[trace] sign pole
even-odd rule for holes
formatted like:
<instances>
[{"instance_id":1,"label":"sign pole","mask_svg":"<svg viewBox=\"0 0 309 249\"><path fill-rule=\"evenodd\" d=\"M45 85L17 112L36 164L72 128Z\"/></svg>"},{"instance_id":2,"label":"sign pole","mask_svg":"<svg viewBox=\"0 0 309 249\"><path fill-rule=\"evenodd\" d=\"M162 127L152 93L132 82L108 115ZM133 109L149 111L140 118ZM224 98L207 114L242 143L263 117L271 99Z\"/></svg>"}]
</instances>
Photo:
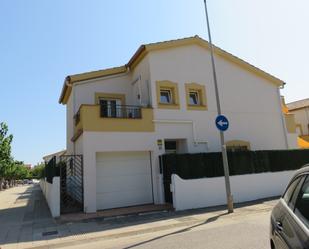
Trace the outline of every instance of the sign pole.
<instances>
[{"instance_id":1,"label":"sign pole","mask_svg":"<svg viewBox=\"0 0 309 249\"><path fill-rule=\"evenodd\" d=\"M231 192L229 174L228 160L226 147L225 144L224 132L220 129L220 139L222 152L223 164L224 168L225 182L227 201L228 212L231 213L233 212L233 198L231 194ZM222 115L221 108L219 94L218 88L216 71L214 59L214 48L212 42L210 29L208 13L207 8L206 0L204 0L204 2L206 18L208 33L209 40L209 44L211 56L212 69L213 73L213 77L215 89L216 101L218 113L218 115Z\"/></svg>"}]
</instances>

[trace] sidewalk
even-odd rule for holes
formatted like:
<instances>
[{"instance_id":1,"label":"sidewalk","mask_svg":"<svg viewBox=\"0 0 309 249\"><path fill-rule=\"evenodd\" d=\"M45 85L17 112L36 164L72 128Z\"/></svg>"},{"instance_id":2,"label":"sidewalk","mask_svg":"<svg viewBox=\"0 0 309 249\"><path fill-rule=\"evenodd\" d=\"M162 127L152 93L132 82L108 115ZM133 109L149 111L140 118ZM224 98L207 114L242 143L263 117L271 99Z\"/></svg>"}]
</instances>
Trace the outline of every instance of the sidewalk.
<instances>
[{"instance_id":1,"label":"sidewalk","mask_svg":"<svg viewBox=\"0 0 309 249\"><path fill-rule=\"evenodd\" d=\"M0 193L1 206L0 207L0 244L1 249L12 248L34 248L38 249L49 248L60 248L64 247L84 244L90 241L101 240L106 240L118 238L124 238L136 235L145 234L161 231L171 231L177 229L184 229L210 223L220 219L224 219L224 216L233 217L249 215L249 214L263 212L269 212L277 200L262 200L255 202L246 203L238 206L233 214L227 215L224 207L209 208L177 212L161 212L149 214L137 214L129 216L114 218L98 218L72 223L65 223L57 222L51 218L49 211L43 196L38 186L33 187L19 187L5 191Z\"/></svg>"}]
</instances>

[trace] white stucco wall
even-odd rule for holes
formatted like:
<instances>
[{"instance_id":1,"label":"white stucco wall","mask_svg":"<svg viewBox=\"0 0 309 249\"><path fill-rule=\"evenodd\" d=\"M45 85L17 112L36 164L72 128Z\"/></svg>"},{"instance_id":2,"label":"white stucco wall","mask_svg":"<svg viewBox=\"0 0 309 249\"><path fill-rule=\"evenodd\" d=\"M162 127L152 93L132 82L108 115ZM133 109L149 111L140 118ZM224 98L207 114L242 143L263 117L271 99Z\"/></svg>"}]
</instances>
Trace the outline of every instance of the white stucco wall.
<instances>
[{"instance_id":1,"label":"white stucco wall","mask_svg":"<svg viewBox=\"0 0 309 249\"><path fill-rule=\"evenodd\" d=\"M296 124L300 124L302 128L303 134L301 135L309 135L309 129L308 131L309 121L309 107L308 107L296 110L289 111L294 114L295 114L295 120Z\"/></svg>"},{"instance_id":2,"label":"white stucco wall","mask_svg":"<svg viewBox=\"0 0 309 249\"><path fill-rule=\"evenodd\" d=\"M77 112L81 104L95 104L95 93L97 92L110 93L125 94L127 103L132 103L132 90L130 82L131 82L131 74L123 74L119 75L113 76L97 79L80 82L75 84L73 88L72 95L74 95L76 100L75 103L75 111Z\"/></svg>"},{"instance_id":3,"label":"white stucco wall","mask_svg":"<svg viewBox=\"0 0 309 249\"><path fill-rule=\"evenodd\" d=\"M216 56L216 62L221 104L223 113L230 119L230 128L225 134L227 140L244 140L249 141L253 150L270 149L286 149L286 145L284 137L285 128L283 127L281 119L281 109L277 87L273 84L262 78L220 57ZM217 113L214 88L210 60L210 54L207 50L196 45L181 47L166 50L153 51L149 55L149 62L151 75L152 99L156 100L156 81L163 80L169 80L178 83L179 94L180 98L180 110L173 110L155 109L155 119L165 119L192 120L195 126L197 138L208 141L210 151L219 151L219 145L218 133L214 124L214 120ZM206 90L208 109L207 111L190 111L186 110L185 83L190 83L193 82L206 85ZM187 133L180 132L181 136L189 136L189 129ZM157 124L155 129L164 130L160 128L161 124ZM152 106L157 107L156 101L154 101ZM178 129L180 125L175 125L174 129Z\"/></svg>"},{"instance_id":4,"label":"white stucco wall","mask_svg":"<svg viewBox=\"0 0 309 249\"><path fill-rule=\"evenodd\" d=\"M148 91L148 87L146 83L150 78L148 56L146 56L134 69L134 70L126 73L110 76L74 83L73 89L71 95L75 98L73 110L75 114L78 110L81 104L95 104L95 92L125 94L126 98L126 105L138 105L139 103L137 98L138 88L141 92L142 104L146 105L149 104ZM141 78L135 84L131 85L137 78Z\"/></svg>"},{"instance_id":5,"label":"white stucco wall","mask_svg":"<svg viewBox=\"0 0 309 249\"><path fill-rule=\"evenodd\" d=\"M132 95L133 100L132 104L134 105L138 105L140 104L144 106L151 105L151 95L150 80L149 61L149 57L147 54L140 63L135 67L131 73L132 75L132 82L136 80L136 83L132 85L133 97ZM137 96L140 92L141 96L141 100L139 101Z\"/></svg>"},{"instance_id":6,"label":"white stucco wall","mask_svg":"<svg viewBox=\"0 0 309 249\"><path fill-rule=\"evenodd\" d=\"M206 207L221 205L226 204L226 197L224 177L206 178L187 180L182 179L177 175L172 175L172 181L171 188L173 192L173 205L176 210L182 210ZM267 173L232 176L230 177L231 187L234 203L238 203L242 202L255 200L268 197L278 196L282 194L290 179L293 175L295 171L282 171L284 172Z\"/></svg>"},{"instance_id":7,"label":"white stucco wall","mask_svg":"<svg viewBox=\"0 0 309 249\"><path fill-rule=\"evenodd\" d=\"M296 133L287 133L287 134L289 149L298 149L299 147L297 137L298 139L298 134Z\"/></svg>"},{"instance_id":8,"label":"white stucco wall","mask_svg":"<svg viewBox=\"0 0 309 249\"><path fill-rule=\"evenodd\" d=\"M74 145L71 139L73 137L74 133L74 121L73 116L74 118L73 105L73 99L72 95L71 95L68 100L67 104L66 105L66 146L67 154L73 154L74 152Z\"/></svg>"},{"instance_id":9,"label":"white stucco wall","mask_svg":"<svg viewBox=\"0 0 309 249\"><path fill-rule=\"evenodd\" d=\"M49 207L52 217L59 217L60 215L60 177L54 177L53 179L53 183L51 184L45 180L41 179L40 184L41 189L44 195Z\"/></svg>"},{"instance_id":10,"label":"white stucco wall","mask_svg":"<svg viewBox=\"0 0 309 249\"><path fill-rule=\"evenodd\" d=\"M77 140L75 142L75 154L79 155L83 155L83 149L84 151L83 144L83 134L81 134Z\"/></svg>"}]
</instances>

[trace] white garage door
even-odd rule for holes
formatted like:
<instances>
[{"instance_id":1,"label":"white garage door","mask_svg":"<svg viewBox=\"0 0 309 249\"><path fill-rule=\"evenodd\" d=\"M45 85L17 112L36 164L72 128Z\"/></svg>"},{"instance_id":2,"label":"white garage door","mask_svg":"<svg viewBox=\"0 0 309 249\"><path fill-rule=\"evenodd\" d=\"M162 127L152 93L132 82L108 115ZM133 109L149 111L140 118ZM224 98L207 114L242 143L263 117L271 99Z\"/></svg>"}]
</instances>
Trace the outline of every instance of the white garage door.
<instances>
[{"instance_id":1,"label":"white garage door","mask_svg":"<svg viewBox=\"0 0 309 249\"><path fill-rule=\"evenodd\" d=\"M145 204L152 203L153 201L150 162L149 152L103 152L97 154L96 158L97 162L96 182L97 184L97 210Z\"/></svg>"}]
</instances>

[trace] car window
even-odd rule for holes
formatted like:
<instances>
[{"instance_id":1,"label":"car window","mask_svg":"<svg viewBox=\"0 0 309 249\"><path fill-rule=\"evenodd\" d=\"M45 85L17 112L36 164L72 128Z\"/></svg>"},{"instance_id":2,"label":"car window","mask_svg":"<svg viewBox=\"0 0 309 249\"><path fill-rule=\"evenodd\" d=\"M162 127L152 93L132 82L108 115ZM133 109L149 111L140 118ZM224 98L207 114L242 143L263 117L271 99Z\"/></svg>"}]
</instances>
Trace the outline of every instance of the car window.
<instances>
[{"instance_id":1,"label":"car window","mask_svg":"<svg viewBox=\"0 0 309 249\"><path fill-rule=\"evenodd\" d=\"M299 179L300 179L297 183L297 185L294 190L290 199L288 203L288 206L293 210L294 210L295 204L297 200L298 196L299 193L302 187L304 181L306 177L307 176L300 176Z\"/></svg>"},{"instance_id":2,"label":"car window","mask_svg":"<svg viewBox=\"0 0 309 249\"><path fill-rule=\"evenodd\" d=\"M309 176L307 176L306 179L303 184L298 196L295 206L295 215L299 217L299 218L304 224L308 229L309 227Z\"/></svg>"},{"instance_id":3,"label":"car window","mask_svg":"<svg viewBox=\"0 0 309 249\"><path fill-rule=\"evenodd\" d=\"M299 182L301 178L296 178L288 187L283 197L283 198L287 204L288 204L291 199L292 196L295 189L295 188Z\"/></svg>"}]
</instances>

